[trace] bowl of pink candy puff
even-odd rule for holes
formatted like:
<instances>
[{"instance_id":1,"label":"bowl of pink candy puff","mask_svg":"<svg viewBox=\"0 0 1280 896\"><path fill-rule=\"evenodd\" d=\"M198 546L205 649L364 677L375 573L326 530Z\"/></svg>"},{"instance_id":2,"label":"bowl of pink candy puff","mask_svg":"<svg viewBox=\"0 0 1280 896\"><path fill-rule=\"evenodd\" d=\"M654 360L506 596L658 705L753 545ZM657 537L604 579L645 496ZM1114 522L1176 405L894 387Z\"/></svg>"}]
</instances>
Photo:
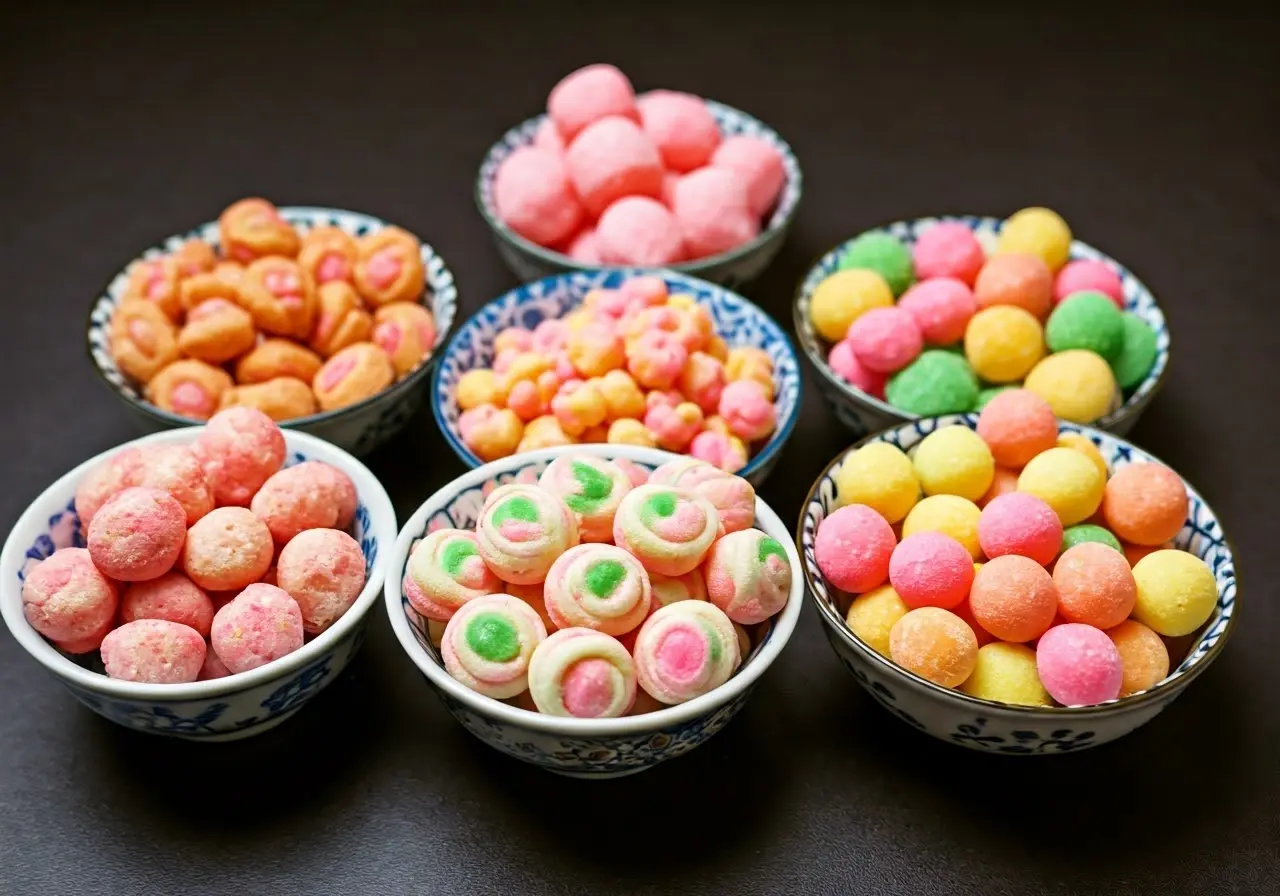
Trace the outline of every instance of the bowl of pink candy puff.
<instances>
[{"instance_id":1,"label":"bowl of pink candy puff","mask_svg":"<svg viewBox=\"0 0 1280 896\"><path fill-rule=\"evenodd\" d=\"M450 711L469 732L500 752L559 774L589 779L631 775L688 752L718 732L736 715L795 629L804 593L799 556L785 525L745 480L698 460L638 446L598 444L561 446L501 459L466 474L431 496L403 527L387 569L385 595L393 629L402 646Z\"/></svg>"},{"instance_id":2,"label":"bowl of pink candy puff","mask_svg":"<svg viewBox=\"0 0 1280 896\"><path fill-rule=\"evenodd\" d=\"M489 150L481 166L475 194L479 210L492 229L502 258L521 279L528 280L559 272L611 266L667 267L735 287L757 279L780 249L801 197L801 171L791 148L768 126L738 109L683 92L657 89L637 96L628 78L614 66L595 63L568 74L549 93L546 113L513 127Z\"/></svg>"},{"instance_id":3,"label":"bowl of pink candy puff","mask_svg":"<svg viewBox=\"0 0 1280 896\"><path fill-rule=\"evenodd\" d=\"M336 678L357 652L378 594L397 525L390 499L370 471L343 450L304 432L282 429L256 408L236 407L217 413L206 425L165 431L130 442L90 459L61 477L34 500L11 531L0 555L0 611L15 640L86 706L111 721L134 730L190 740L227 741L260 734L287 719Z\"/></svg>"}]
</instances>

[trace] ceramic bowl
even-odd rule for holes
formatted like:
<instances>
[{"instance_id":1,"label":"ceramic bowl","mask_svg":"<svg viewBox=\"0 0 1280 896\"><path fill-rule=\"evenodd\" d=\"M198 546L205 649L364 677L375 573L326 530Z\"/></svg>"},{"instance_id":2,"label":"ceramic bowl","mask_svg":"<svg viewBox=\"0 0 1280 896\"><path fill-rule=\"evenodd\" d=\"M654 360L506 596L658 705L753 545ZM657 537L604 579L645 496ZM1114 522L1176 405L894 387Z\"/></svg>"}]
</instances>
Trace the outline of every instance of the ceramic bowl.
<instances>
[{"instance_id":1,"label":"ceramic bowl","mask_svg":"<svg viewBox=\"0 0 1280 896\"><path fill-rule=\"evenodd\" d=\"M806 274L797 293L793 308L794 323L799 342L818 374L816 380L820 393L840 421L860 436L915 419L916 415L901 410L856 388L837 375L826 361L830 346L816 332L809 320L809 302L818 285L836 270L852 239L827 252ZM1147 378L1128 395L1122 406L1095 422L1094 427L1121 435L1129 431L1163 384L1169 363L1170 333L1163 314L1150 290L1122 264L1088 244L1074 239L1070 254L1072 260L1100 260L1112 267L1121 277L1127 308L1151 326L1157 335L1157 360ZM892 234L909 246L925 231L940 222L960 222L971 228L990 256L1005 219L970 215L945 215L899 221L872 230Z\"/></svg>"},{"instance_id":2,"label":"ceramic bowl","mask_svg":"<svg viewBox=\"0 0 1280 896\"><path fill-rule=\"evenodd\" d=\"M309 433L361 457L400 431L422 405L431 370L456 317L458 296L453 275L433 248L423 242L420 250L428 287L420 300L434 315L437 334L434 354L406 377L372 397L346 407L281 422L282 428ZM162 409L147 401L138 387L118 369L109 349L109 325L113 313L125 293L132 261L112 279L90 310L87 334L88 353L101 380L134 412L145 431L190 426L194 421ZM280 207L280 215L302 233L319 226L335 226L357 238L390 226L384 220L356 212L317 207ZM153 259L176 250L186 240L198 238L216 247L221 244L216 220L168 238L143 252L139 260Z\"/></svg>"},{"instance_id":3,"label":"ceramic bowl","mask_svg":"<svg viewBox=\"0 0 1280 896\"><path fill-rule=\"evenodd\" d=\"M96 456L63 475L32 502L11 531L0 555L0 610L11 633L28 654L56 676L76 699L107 719L134 730L190 740L225 741L257 735L283 722L335 679L358 651L383 582L383 572L396 532L395 514L386 492L368 469L347 453L315 437L292 430L284 431L289 465L312 459L326 462L344 471L355 485L359 503L351 531L365 557L367 582L356 602L335 624L292 654L254 670L221 679L178 685L135 683L106 677L96 653L73 657L60 652L29 625L23 614L21 591L24 579L33 567L61 547L84 547L73 497L80 479L97 465L127 446L191 443L201 427L188 427L143 437Z\"/></svg>"},{"instance_id":4,"label":"ceramic bowl","mask_svg":"<svg viewBox=\"0 0 1280 896\"><path fill-rule=\"evenodd\" d=\"M469 732L500 752L558 774L584 778L611 778L637 773L692 750L722 729L740 711L756 684L790 639L801 609L804 588L793 540L781 519L757 498L755 525L784 545L794 572L790 599L780 613L756 629L752 651L728 683L689 702L646 714L613 719L562 718L530 711L478 694L456 681L445 669L426 622L403 596L401 586L411 548L427 533L443 527L472 529L486 496L497 486L514 481L533 483L552 460L564 454L585 453L608 458L625 458L650 469L678 456L661 451L633 446L600 444L550 448L496 461L462 476L431 496L402 528L386 572L385 595L391 624L401 645L452 714Z\"/></svg>"},{"instance_id":5,"label":"ceramic bowl","mask_svg":"<svg viewBox=\"0 0 1280 896\"><path fill-rule=\"evenodd\" d=\"M717 333L732 347L751 346L765 350L774 363L778 425L773 434L738 473L758 487L772 469L799 416L801 383L798 360L786 334L767 313L743 297L711 283L667 270L637 269L612 269L565 273L523 285L486 304L460 327L446 348L432 383L432 410L449 446L469 467L478 467L484 462L465 445L458 427L459 410L455 398L456 383L466 370L492 365L494 339L503 329L513 326L532 328L545 319L560 318L579 306L589 291L601 288L615 288L630 277L648 274L662 276L670 291L691 295L710 312Z\"/></svg>"},{"instance_id":6,"label":"ceramic bowl","mask_svg":"<svg viewBox=\"0 0 1280 896\"><path fill-rule=\"evenodd\" d=\"M744 112L708 99L707 104L725 136L745 135L764 139L782 154L787 181L773 212L755 239L731 251L671 266L675 270L732 288L739 288L757 279L769 265L781 247L800 201L802 189L802 177L799 164L792 150L773 129ZM493 184L498 168L514 150L533 143L535 134L547 116L540 115L510 129L486 154L476 183L475 198L480 212L492 231L500 255L509 268L522 280L531 280L566 271L596 270L602 266L582 264L566 255L538 245L515 233L498 217L493 197Z\"/></svg>"},{"instance_id":7,"label":"ceramic bowl","mask_svg":"<svg viewBox=\"0 0 1280 896\"><path fill-rule=\"evenodd\" d=\"M1178 640L1189 644L1184 658L1171 657L1172 674L1152 689L1095 706L1064 708L1019 707L981 699L936 685L896 665L855 636L843 621L846 605L820 572L814 556L815 534L820 523L837 507L833 473L848 452L844 452L827 466L810 491L803 508L797 539L803 558L804 577L828 641L842 663L877 702L906 723L941 740L976 750L1009 754L1054 754L1093 747L1119 738L1151 720L1183 692L1221 652L1234 626L1237 587L1234 554L1215 513L1188 483L1189 509L1187 521L1174 543L1204 560L1212 571L1218 586L1218 601L1210 619L1193 638ZM908 452L927 435L940 427L955 424L976 427L976 414L923 418L882 431L854 445L851 450L873 441L889 442ZM1081 433L1092 441L1113 470L1134 462L1157 461L1154 457L1108 432L1061 422L1060 432Z\"/></svg>"}]
</instances>

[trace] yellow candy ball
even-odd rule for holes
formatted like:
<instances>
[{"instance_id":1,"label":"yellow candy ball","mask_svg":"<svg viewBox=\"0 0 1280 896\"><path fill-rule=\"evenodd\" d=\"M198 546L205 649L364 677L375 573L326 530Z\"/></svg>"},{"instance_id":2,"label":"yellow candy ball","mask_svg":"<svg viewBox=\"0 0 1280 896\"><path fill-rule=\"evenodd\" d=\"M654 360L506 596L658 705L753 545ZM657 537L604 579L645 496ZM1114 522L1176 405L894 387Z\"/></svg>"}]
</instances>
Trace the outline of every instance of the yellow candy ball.
<instances>
[{"instance_id":1,"label":"yellow candy ball","mask_svg":"<svg viewBox=\"0 0 1280 896\"><path fill-rule=\"evenodd\" d=\"M933 531L945 534L956 540L968 550L972 558L978 560L983 554L978 538L978 521L981 511L975 503L964 498L948 494L939 494L924 498L910 510L903 522L901 534L903 538L919 532Z\"/></svg>"},{"instance_id":2,"label":"yellow candy ball","mask_svg":"<svg viewBox=\"0 0 1280 896\"><path fill-rule=\"evenodd\" d=\"M965 356L977 375L988 383L1001 384L1017 382L1027 375L1044 356L1046 351L1041 323L1029 312L1014 305L995 305L982 310L974 315L965 331L964 340Z\"/></svg>"},{"instance_id":3,"label":"yellow candy ball","mask_svg":"<svg viewBox=\"0 0 1280 896\"><path fill-rule=\"evenodd\" d=\"M639 419L623 418L614 421L609 426L606 439L609 443L636 445L652 448L656 446L656 442L652 434Z\"/></svg>"},{"instance_id":4,"label":"yellow candy ball","mask_svg":"<svg viewBox=\"0 0 1280 896\"><path fill-rule=\"evenodd\" d=\"M996 254L1025 253L1038 255L1052 271L1056 272L1064 266L1069 258L1072 239L1071 230L1063 218L1055 212L1046 208L1033 207L1021 210L1006 220L1000 234Z\"/></svg>"},{"instance_id":5,"label":"yellow candy ball","mask_svg":"<svg viewBox=\"0 0 1280 896\"><path fill-rule=\"evenodd\" d=\"M920 487L912 461L900 448L885 442L872 442L858 449L847 456L834 476L839 505L864 504L875 510L892 524L901 521L916 503L920 496Z\"/></svg>"},{"instance_id":6,"label":"yellow candy ball","mask_svg":"<svg viewBox=\"0 0 1280 896\"><path fill-rule=\"evenodd\" d=\"M893 306L894 299L892 291L881 275L868 269L849 269L835 272L822 281L814 291L809 303L809 318L815 329L827 342L837 342L843 339L853 321L870 309Z\"/></svg>"},{"instance_id":7,"label":"yellow candy ball","mask_svg":"<svg viewBox=\"0 0 1280 896\"><path fill-rule=\"evenodd\" d=\"M506 403L506 395L498 375L488 368L478 368L464 372L456 385L455 396L460 409L465 411L484 404L491 404L501 407Z\"/></svg>"},{"instance_id":8,"label":"yellow candy ball","mask_svg":"<svg viewBox=\"0 0 1280 896\"><path fill-rule=\"evenodd\" d=\"M1207 565L1197 557L1187 552L1175 549L1165 549L1150 553L1133 566L1132 573L1137 586L1137 596L1132 617L1167 638L1192 634L1212 616L1218 597L1216 580Z\"/></svg>"},{"instance_id":9,"label":"yellow candy ball","mask_svg":"<svg viewBox=\"0 0 1280 896\"><path fill-rule=\"evenodd\" d=\"M1091 440L1079 433L1068 433L1060 435L1056 446L1079 451L1089 457L1105 478L1109 477L1109 470L1106 462L1101 453Z\"/></svg>"},{"instance_id":10,"label":"yellow candy ball","mask_svg":"<svg viewBox=\"0 0 1280 896\"><path fill-rule=\"evenodd\" d=\"M926 495L955 495L975 502L985 494L994 479L995 466L993 457L988 446L974 431L964 426L954 425L940 428L924 438L915 449L913 460L916 475Z\"/></svg>"},{"instance_id":11,"label":"yellow candy ball","mask_svg":"<svg viewBox=\"0 0 1280 896\"><path fill-rule=\"evenodd\" d=\"M1049 355L1042 360L1026 375L1023 387L1044 399L1059 418L1081 424L1088 424L1104 416L1116 407L1119 391L1111 368L1102 357L1089 350L1070 350Z\"/></svg>"},{"instance_id":12,"label":"yellow candy ball","mask_svg":"<svg viewBox=\"0 0 1280 896\"><path fill-rule=\"evenodd\" d=\"M1077 449L1055 447L1033 457L1018 476L1017 490L1035 495L1047 503L1057 513L1064 528L1084 521L1095 513L1102 501L1106 480L1092 460Z\"/></svg>"},{"instance_id":13,"label":"yellow candy ball","mask_svg":"<svg viewBox=\"0 0 1280 896\"><path fill-rule=\"evenodd\" d=\"M978 650L976 663L973 672L961 686L962 691L974 697L1008 704L1028 706L1052 706L1053 702L1040 680L1037 669L1035 651L1025 645L997 641L985 645Z\"/></svg>"},{"instance_id":14,"label":"yellow candy ball","mask_svg":"<svg viewBox=\"0 0 1280 896\"><path fill-rule=\"evenodd\" d=\"M894 589L887 584L854 598L847 613L846 622L852 632L869 646L885 657L889 657L890 632L895 624L908 612L908 608Z\"/></svg>"}]
</instances>

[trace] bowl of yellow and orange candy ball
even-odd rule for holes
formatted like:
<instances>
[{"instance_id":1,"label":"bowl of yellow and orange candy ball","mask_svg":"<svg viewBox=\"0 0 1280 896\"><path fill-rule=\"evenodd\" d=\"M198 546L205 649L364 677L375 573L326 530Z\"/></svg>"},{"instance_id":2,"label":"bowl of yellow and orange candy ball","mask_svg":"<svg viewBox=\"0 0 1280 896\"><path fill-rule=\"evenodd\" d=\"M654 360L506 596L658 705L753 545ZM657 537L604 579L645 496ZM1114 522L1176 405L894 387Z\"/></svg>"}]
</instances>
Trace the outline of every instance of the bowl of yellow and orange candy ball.
<instances>
[{"instance_id":1,"label":"bowl of yellow and orange candy ball","mask_svg":"<svg viewBox=\"0 0 1280 896\"><path fill-rule=\"evenodd\" d=\"M355 453L367 453L402 427L422 403L432 362L456 315L457 292L451 272L433 249L405 230L359 212L313 207L277 207L262 198L234 202L215 220L169 238L146 251L115 276L91 307L88 325L88 351L102 380L152 429L172 428L206 420L223 407L256 407L283 426L308 432Z\"/></svg>"},{"instance_id":2,"label":"bowl of yellow and orange candy ball","mask_svg":"<svg viewBox=\"0 0 1280 896\"><path fill-rule=\"evenodd\" d=\"M564 273L526 284L492 301L461 326L445 350L434 377L431 406L449 445L471 467L526 451L577 443L629 444L688 454L759 484L771 469L798 419L801 384L797 357L781 328L762 309L723 287L668 270L616 269Z\"/></svg>"}]
</instances>

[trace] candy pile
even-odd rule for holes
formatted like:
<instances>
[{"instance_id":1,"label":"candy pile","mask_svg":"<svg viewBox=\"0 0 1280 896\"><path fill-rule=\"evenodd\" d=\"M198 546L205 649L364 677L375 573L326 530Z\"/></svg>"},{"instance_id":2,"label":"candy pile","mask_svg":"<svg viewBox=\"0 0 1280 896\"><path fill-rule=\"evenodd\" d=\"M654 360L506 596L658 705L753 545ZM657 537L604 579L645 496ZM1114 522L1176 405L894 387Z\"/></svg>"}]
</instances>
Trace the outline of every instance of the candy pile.
<instances>
[{"instance_id":1,"label":"candy pile","mask_svg":"<svg viewBox=\"0 0 1280 896\"><path fill-rule=\"evenodd\" d=\"M1187 516L1188 495L1180 477L1157 463L1132 463L1110 472L1096 447L1080 434L1061 435L1050 406L1027 389L1000 393L981 413L976 432L964 426L945 426L926 436L909 455L889 443L871 443L849 454L835 475L840 506L818 526L816 561L831 586L856 595L847 609L847 625L868 645L901 666L933 682L985 699L1031 706L1096 704L1152 688L1169 675L1170 653L1184 653L1188 644L1174 640L1195 633L1211 615L1218 599L1214 576L1202 560L1171 545Z\"/></svg>"},{"instance_id":2,"label":"candy pile","mask_svg":"<svg viewBox=\"0 0 1280 896\"><path fill-rule=\"evenodd\" d=\"M820 283L810 299L809 319L821 338L832 344L827 361L836 374L857 388L904 411L922 416L980 410L992 396L1019 383L1045 400L1060 419L1089 424L1116 409L1146 378L1157 360L1157 337L1151 326L1126 308L1118 272L1102 261L1068 260L1072 236L1066 222L1049 209L1031 208L1016 213L1004 223L995 253L988 257L972 230L960 222L941 222L924 231L912 247L884 232L868 232L851 242L836 271Z\"/></svg>"},{"instance_id":3,"label":"candy pile","mask_svg":"<svg viewBox=\"0 0 1280 896\"><path fill-rule=\"evenodd\" d=\"M272 419L254 408L236 407L215 414L190 446L169 444L126 448L86 475L76 490L75 506L87 547L61 548L32 569L24 581L22 596L24 615L34 629L68 654L100 653L108 677L166 685L218 678L260 667L301 648L306 638L322 633L354 603L365 585L365 562L360 546L346 531L357 509L356 489L346 473L316 460L282 468L286 452L284 437Z\"/></svg>"},{"instance_id":4,"label":"candy pile","mask_svg":"<svg viewBox=\"0 0 1280 896\"><path fill-rule=\"evenodd\" d=\"M751 444L766 441L777 425L772 361L764 350L748 347L730 349L714 331L710 313L687 295L670 295L662 278L645 276L628 279L617 290L592 290L580 308L562 319L545 320L532 330L508 328L497 335L493 368L475 368L464 373L456 386L460 434L469 448L486 461L533 449L582 442L629 444L687 453L731 473L747 465Z\"/></svg>"},{"instance_id":5,"label":"candy pile","mask_svg":"<svg viewBox=\"0 0 1280 896\"><path fill-rule=\"evenodd\" d=\"M570 73L552 90L547 103L548 116L532 143L513 151L499 167L492 187L497 214L506 225L526 239L588 264L664 265L725 253L756 238L787 181L782 156L767 140L748 136L722 137L717 122L701 98L688 94L658 89L637 98L627 77L612 65L595 64Z\"/></svg>"},{"instance_id":6,"label":"candy pile","mask_svg":"<svg viewBox=\"0 0 1280 896\"><path fill-rule=\"evenodd\" d=\"M206 420L220 408L247 405L281 421L348 406L380 392L421 365L435 347L436 331L432 313L420 303L426 284L418 239L397 227L388 227L356 239L335 227L320 227L300 234L271 203L255 197L228 206L219 219L221 257L210 244L193 238L171 255L136 263L110 326L109 349L120 371L144 387L147 400L161 409L195 420Z\"/></svg>"},{"instance_id":7,"label":"candy pile","mask_svg":"<svg viewBox=\"0 0 1280 896\"><path fill-rule=\"evenodd\" d=\"M753 526L755 491L745 480L696 459L674 460L648 474L640 467L583 454L554 459L536 483L513 483L498 487L485 500L475 531L439 528L417 543L410 556L403 585L409 603L429 621L448 673L474 691L547 714L593 718L633 715L692 700L726 682L751 650L751 631L783 608L791 591L791 568L783 545Z\"/></svg>"}]
</instances>

